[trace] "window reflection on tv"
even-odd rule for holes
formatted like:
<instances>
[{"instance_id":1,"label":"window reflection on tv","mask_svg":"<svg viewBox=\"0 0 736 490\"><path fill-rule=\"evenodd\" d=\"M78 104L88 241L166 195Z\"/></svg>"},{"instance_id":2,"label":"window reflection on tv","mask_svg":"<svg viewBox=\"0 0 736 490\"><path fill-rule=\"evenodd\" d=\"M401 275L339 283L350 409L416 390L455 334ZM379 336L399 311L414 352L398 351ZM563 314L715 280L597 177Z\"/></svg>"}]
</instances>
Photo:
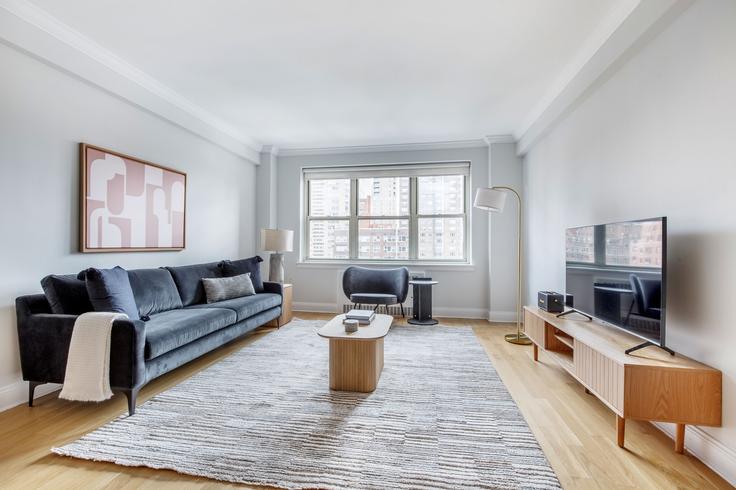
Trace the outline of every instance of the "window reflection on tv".
<instances>
[{"instance_id":1,"label":"window reflection on tv","mask_svg":"<svg viewBox=\"0 0 736 490\"><path fill-rule=\"evenodd\" d=\"M658 345L664 345L665 274L666 254L666 217L642 220L587 226L568 229L566 233L566 293L573 295L574 307L578 310L623 329Z\"/></svg>"}]
</instances>

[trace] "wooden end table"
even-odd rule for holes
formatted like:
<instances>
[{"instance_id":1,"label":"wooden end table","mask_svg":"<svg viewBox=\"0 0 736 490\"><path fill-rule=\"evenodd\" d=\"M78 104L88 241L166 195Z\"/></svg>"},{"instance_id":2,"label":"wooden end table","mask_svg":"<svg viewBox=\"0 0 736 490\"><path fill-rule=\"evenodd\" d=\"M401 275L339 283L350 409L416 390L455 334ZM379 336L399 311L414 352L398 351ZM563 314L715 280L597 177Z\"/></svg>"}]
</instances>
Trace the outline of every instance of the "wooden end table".
<instances>
[{"instance_id":1,"label":"wooden end table","mask_svg":"<svg viewBox=\"0 0 736 490\"><path fill-rule=\"evenodd\" d=\"M336 316L316 332L322 337L329 339L329 385L331 389L340 391L371 392L375 390L382 371L384 359L384 344L383 339L388 333L393 321L393 316L382 314L376 314L374 320L368 325L360 325L357 332L346 333L342 321L346 315L342 314Z\"/></svg>"},{"instance_id":2,"label":"wooden end table","mask_svg":"<svg viewBox=\"0 0 736 490\"><path fill-rule=\"evenodd\" d=\"M292 303L293 295L293 284L283 284L282 311L280 316L264 325L266 327L274 327L278 328L285 325L291 321L293 317Z\"/></svg>"}]
</instances>

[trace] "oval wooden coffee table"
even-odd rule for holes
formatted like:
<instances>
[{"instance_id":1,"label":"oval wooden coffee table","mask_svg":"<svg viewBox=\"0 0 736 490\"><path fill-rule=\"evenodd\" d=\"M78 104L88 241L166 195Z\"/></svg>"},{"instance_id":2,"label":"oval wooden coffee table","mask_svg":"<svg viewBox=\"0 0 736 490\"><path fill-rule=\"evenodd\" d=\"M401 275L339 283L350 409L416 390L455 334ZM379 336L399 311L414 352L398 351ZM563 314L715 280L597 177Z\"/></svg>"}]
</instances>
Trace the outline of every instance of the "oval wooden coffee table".
<instances>
[{"instance_id":1,"label":"oval wooden coffee table","mask_svg":"<svg viewBox=\"0 0 736 490\"><path fill-rule=\"evenodd\" d=\"M342 322L346 315L342 314L335 317L317 331L320 336L329 339L329 385L331 389L340 391L371 392L375 390L382 371L384 356L384 344L383 339L388 333L394 319L391 315L376 314L374 320L368 325L360 325L357 332L349 333L345 332Z\"/></svg>"}]
</instances>

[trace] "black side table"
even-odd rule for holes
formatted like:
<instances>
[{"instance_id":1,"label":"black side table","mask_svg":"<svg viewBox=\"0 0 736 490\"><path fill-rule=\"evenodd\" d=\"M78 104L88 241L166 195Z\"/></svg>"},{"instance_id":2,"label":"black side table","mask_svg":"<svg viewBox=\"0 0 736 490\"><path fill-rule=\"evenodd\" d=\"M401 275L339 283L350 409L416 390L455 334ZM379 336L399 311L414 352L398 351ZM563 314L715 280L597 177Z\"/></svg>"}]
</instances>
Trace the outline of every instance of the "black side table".
<instances>
[{"instance_id":1,"label":"black side table","mask_svg":"<svg viewBox=\"0 0 736 490\"><path fill-rule=\"evenodd\" d=\"M434 325L439 322L432 318L432 286L438 284L438 281L430 280L415 279L408 282L413 288L413 317L407 320L409 324L420 325Z\"/></svg>"}]
</instances>

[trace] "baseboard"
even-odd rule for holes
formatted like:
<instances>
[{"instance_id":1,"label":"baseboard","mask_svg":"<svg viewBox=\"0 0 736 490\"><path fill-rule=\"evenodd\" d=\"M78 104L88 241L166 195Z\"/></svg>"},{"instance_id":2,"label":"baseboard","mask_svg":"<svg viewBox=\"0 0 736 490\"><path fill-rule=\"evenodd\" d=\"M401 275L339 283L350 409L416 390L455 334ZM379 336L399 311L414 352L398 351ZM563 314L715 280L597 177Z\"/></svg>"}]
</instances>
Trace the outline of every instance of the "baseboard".
<instances>
[{"instance_id":1,"label":"baseboard","mask_svg":"<svg viewBox=\"0 0 736 490\"><path fill-rule=\"evenodd\" d=\"M466 308L444 307L434 306L432 312L433 317L457 318L472 319L485 319L487 315L487 311L482 308Z\"/></svg>"},{"instance_id":2,"label":"baseboard","mask_svg":"<svg viewBox=\"0 0 736 490\"><path fill-rule=\"evenodd\" d=\"M297 312L301 311L308 312L318 312L337 313L339 309L338 305L334 303L324 303L302 302L293 302L292 309Z\"/></svg>"},{"instance_id":3,"label":"baseboard","mask_svg":"<svg viewBox=\"0 0 736 490\"><path fill-rule=\"evenodd\" d=\"M487 316L487 311L482 308L466 308L444 307L433 307L433 316L437 317L456 318L479 319L485 319ZM337 313L341 310L342 305L330 303L294 302L293 307L293 311Z\"/></svg>"},{"instance_id":4,"label":"baseboard","mask_svg":"<svg viewBox=\"0 0 736 490\"><path fill-rule=\"evenodd\" d=\"M26 404L28 400L28 382L22 380L0 388L0 411L4 411L22 404ZM38 398L55 391L60 390L61 386L57 384L49 383L50 384L41 385L36 388L34 395L34 399Z\"/></svg>"},{"instance_id":5,"label":"baseboard","mask_svg":"<svg viewBox=\"0 0 736 490\"><path fill-rule=\"evenodd\" d=\"M490 322L503 323L509 323L516 322L517 317L517 313L514 311L494 311L492 310L487 312L487 318Z\"/></svg>"},{"instance_id":6,"label":"baseboard","mask_svg":"<svg viewBox=\"0 0 736 490\"><path fill-rule=\"evenodd\" d=\"M727 447L698 427L692 426L687 426L685 440L685 449L726 480L732 485L736 486L736 451ZM653 425L665 433L674 440L675 430L674 424L658 422L653 422Z\"/></svg>"}]
</instances>

